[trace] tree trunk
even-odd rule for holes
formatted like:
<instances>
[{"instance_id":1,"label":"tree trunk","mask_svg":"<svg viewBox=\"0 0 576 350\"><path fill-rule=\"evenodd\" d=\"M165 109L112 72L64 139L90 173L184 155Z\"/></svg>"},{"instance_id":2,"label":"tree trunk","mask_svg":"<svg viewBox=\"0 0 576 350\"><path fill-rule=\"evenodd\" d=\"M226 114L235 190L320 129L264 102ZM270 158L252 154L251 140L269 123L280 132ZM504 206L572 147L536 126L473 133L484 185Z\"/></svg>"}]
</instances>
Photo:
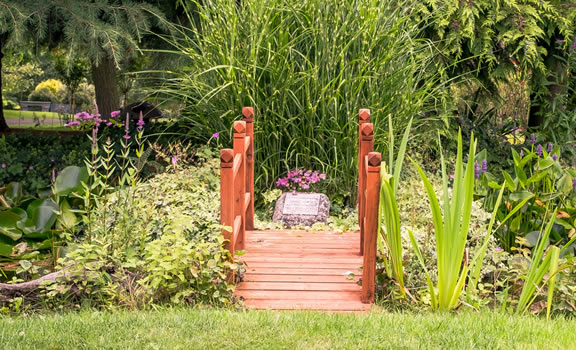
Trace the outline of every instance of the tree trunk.
<instances>
[{"instance_id":1,"label":"tree trunk","mask_svg":"<svg viewBox=\"0 0 576 350\"><path fill-rule=\"evenodd\" d=\"M108 119L111 112L119 109L120 94L116 78L117 71L113 59L106 57L100 61L99 66L92 65L92 76L95 88L96 98L96 102L98 109L98 111L101 115L103 119Z\"/></svg>"},{"instance_id":2,"label":"tree trunk","mask_svg":"<svg viewBox=\"0 0 576 350\"><path fill-rule=\"evenodd\" d=\"M2 85L2 60L3 58L1 37L0 40L0 131L5 131L9 130L9 128L5 119L4 115L3 106Z\"/></svg>"}]
</instances>

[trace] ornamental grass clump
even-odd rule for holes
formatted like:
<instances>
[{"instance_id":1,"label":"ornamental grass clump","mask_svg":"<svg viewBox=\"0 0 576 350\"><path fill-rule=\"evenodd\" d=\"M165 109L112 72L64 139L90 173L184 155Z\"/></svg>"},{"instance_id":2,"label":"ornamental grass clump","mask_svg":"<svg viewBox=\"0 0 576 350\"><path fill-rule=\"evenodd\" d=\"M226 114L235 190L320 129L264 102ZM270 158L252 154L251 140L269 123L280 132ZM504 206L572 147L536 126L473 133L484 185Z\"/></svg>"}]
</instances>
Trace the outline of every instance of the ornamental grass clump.
<instances>
[{"instance_id":1,"label":"ornamental grass clump","mask_svg":"<svg viewBox=\"0 0 576 350\"><path fill-rule=\"evenodd\" d=\"M415 115L413 133L421 135L435 128L426 111L438 108L443 99L443 87L438 78L442 72L431 67L438 53L430 42L418 38L425 27L411 21L406 11L416 5L414 0L391 1L289 0L268 0L240 1L218 0L200 1L194 0L186 3L190 6L190 18L197 25L181 30L182 39L168 38L186 69L168 72L162 76L161 88L153 92L182 101L181 120L191 138L204 143L214 130L229 130L243 106L253 106L255 110L254 124L257 147L254 155L257 166L255 177L256 188L270 188L286 169L305 167L309 169L324 169L331 180L326 186L328 191L349 192L346 198L353 199L357 175L357 131L356 116L359 108L368 107L382 116L393 115L394 127L403 131L411 117ZM386 128L387 118L373 118L375 130ZM376 149L383 147L388 140L384 137L376 140Z\"/></svg>"},{"instance_id":2,"label":"ornamental grass clump","mask_svg":"<svg viewBox=\"0 0 576 350\"><path fill-rule=\"evenodd\" d=\"M449 194L449 181L446 171L445 162L441 152L441 162L443 190L443 208L442 208L431 184L425 173L415 161L411 159L423 182L428 196L432 213L435 232L438 276L437 286L434 286L413 233L408 231L417 256L425 271L429 291L431 298L432 309L451 310L458 305L460 295L463 289L469 269L467 259L464 259L472 210L472 206L474 191L474 163L476 148L476 141L472 133L471 137L467 163L464 167L463 156L462 134L459 130L457 154L451 196Z\"/></svg>"}]
</instances>

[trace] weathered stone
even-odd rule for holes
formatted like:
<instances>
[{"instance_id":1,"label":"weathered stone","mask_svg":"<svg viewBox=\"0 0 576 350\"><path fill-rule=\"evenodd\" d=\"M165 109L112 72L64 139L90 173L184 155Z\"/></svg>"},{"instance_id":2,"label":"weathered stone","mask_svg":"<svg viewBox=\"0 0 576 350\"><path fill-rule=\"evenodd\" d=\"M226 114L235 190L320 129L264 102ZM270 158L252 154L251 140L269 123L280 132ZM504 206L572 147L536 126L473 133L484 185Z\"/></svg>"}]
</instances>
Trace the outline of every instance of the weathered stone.
<instances>
[{"instance_id":1,"label":"weathered stone","mask_svg":"<svg viewBox=\"0 0 576 350\"><path fill-rule=\"evenodd\" d=\"M327 223L327 219L330 211L330 202L328 198L325 194L315 193L291 193L285 193L277 200L273 217L273 221L281 221L287 227L292 227L300 225L310 226L318 222Z\"/></svg>"}]
</instances>

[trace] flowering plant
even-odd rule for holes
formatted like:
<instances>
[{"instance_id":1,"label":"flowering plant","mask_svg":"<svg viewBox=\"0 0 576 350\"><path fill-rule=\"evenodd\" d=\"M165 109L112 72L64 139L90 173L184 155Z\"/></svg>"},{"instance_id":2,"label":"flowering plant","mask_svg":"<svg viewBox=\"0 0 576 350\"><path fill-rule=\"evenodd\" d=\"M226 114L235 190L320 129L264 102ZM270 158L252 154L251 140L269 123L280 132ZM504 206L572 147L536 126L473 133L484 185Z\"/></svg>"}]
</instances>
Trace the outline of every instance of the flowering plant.
<instances>
[{"instance_id":1,"label":"flowering plant","mask_svg":"<svg viewBox=\"0 0 576 350\"><path fill-rule=\"evenodd\" d=\"M317 170L298 169L289 171L286 177L280 178L276 181L276 186L281 188L285 188L294 191L298 190L302 191L311 190L313 186L321 181L326 179L326 175Z\"/></svg>"},{"instance_id":2,"label":"flowering plant","mask_svg":"<svg viewBox=\"0 0 576 350\"><path fill-rule=\"evenodd\" d=\"M98 128L103 124L107 126L111 126L113 125L119 127L123 126L122 122L117 119L121 111L112 111L110 117L107 121L102 119L100 113L91 114L87 112L82 112L75 114L75 118L69 121L65 126L81 130L88 130Z\"/></svg>"}]
</instances>

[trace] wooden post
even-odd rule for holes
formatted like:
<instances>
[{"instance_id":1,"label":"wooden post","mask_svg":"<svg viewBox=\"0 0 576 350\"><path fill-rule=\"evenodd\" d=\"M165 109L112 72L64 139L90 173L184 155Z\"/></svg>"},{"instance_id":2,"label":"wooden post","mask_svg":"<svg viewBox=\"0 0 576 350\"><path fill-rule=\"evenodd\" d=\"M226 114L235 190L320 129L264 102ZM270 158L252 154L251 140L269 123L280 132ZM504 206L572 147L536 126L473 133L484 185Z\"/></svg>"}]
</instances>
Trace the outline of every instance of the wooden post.
<instances>
[{"instance_id":1,"label":"wooden post","mask_svg":"<svg viewBox=\"0 0 576 350\"><path fill-rule=\"evenodd\" d=\"M220 221L221 225L232 227L234 222L233 173L233 167L234 151L231 149L221 149L220 154L221 167L220 170L220 194L221 198L220 200L221 216ZM234 255L234 248L235 244L232 229L230 231L222 229L222 236L227 240L225 247L231 254L233 258Z\"/></svg>"},{"instance_id":2,"label":"wooden post","mask_svg":"<svg viewBox=\"0 0 576 350\"><path fill-rule=\"evenodd\" d=\"M234 158L236 158L239 154L241 162L239 168L238 173L234 175L234 185L233 189L234 197L234 218L241 215L241 223L235 248L240 249L244 249L245 227L245 213L244 206L246 190L246 153L245 146L246 126L246 122L242 121L235 121L233 127L234 131L233 140Z\"/></svg>"},{"instance_id":3,"label":"wooden post","mask_svg":"<svg viewBox=\"0 0 576 350\"><path fill-rule=\"evenodd\" d=\"M365 195L366 189L366 180L365 157L374 150L374 135L373 137L374 128L372 123L363 123L360 127L360 140L359 163L363 164L358 166L361 170L359 176L359 212L360 240L360 254L363 254L364 242L364 219L366 215L365 205L366 201Z\"/></svg>"},{"instance_id":4,"label":"wooden post","mask_svg":"<svg viewBox=\"0 0 576 350\"><path fill-rule=\"evenodd\" d=\"M367 157L368 169L367 167L366 190L366 202L364 228L365 232L363 262L362 290L361 299L362 303L373 303L375 294L375 278L378 224L379 204L380 180L380 176L381 154L377 152L370 152Z\"/></svg>"},{"instance_id":5,"label":"wooden post","mask_svg":"<svg viewBox=\"0 0 576 350\"><path fill-rule=\"evenodd\" d=\"M362 125L370 122L370 109L360 109L358 115L359 113L359 122L358 145L358 185L357 202L360 207L362 200L362 195L361 188L363 188L361 180L361 175L363 172L364 167L364 163L362 160L361 148L362 132ZM361 226L361 220L359 215L359 226Z\"/></svg>"},{"instance_id":6,"label":"wooden post","mask_svg":"<svg viewBox=\"0 0 576 350\"><path fill-rule=\"evenodd\" d=\"M250 202L246 213L245 230L254 230L254 123L253 125L254 117L253 107L243 107L242 111L243 119L246 123L246 136L250 136L250 144L246 154L246 189L250 194Z\"/></svg>"}]
</instances>

